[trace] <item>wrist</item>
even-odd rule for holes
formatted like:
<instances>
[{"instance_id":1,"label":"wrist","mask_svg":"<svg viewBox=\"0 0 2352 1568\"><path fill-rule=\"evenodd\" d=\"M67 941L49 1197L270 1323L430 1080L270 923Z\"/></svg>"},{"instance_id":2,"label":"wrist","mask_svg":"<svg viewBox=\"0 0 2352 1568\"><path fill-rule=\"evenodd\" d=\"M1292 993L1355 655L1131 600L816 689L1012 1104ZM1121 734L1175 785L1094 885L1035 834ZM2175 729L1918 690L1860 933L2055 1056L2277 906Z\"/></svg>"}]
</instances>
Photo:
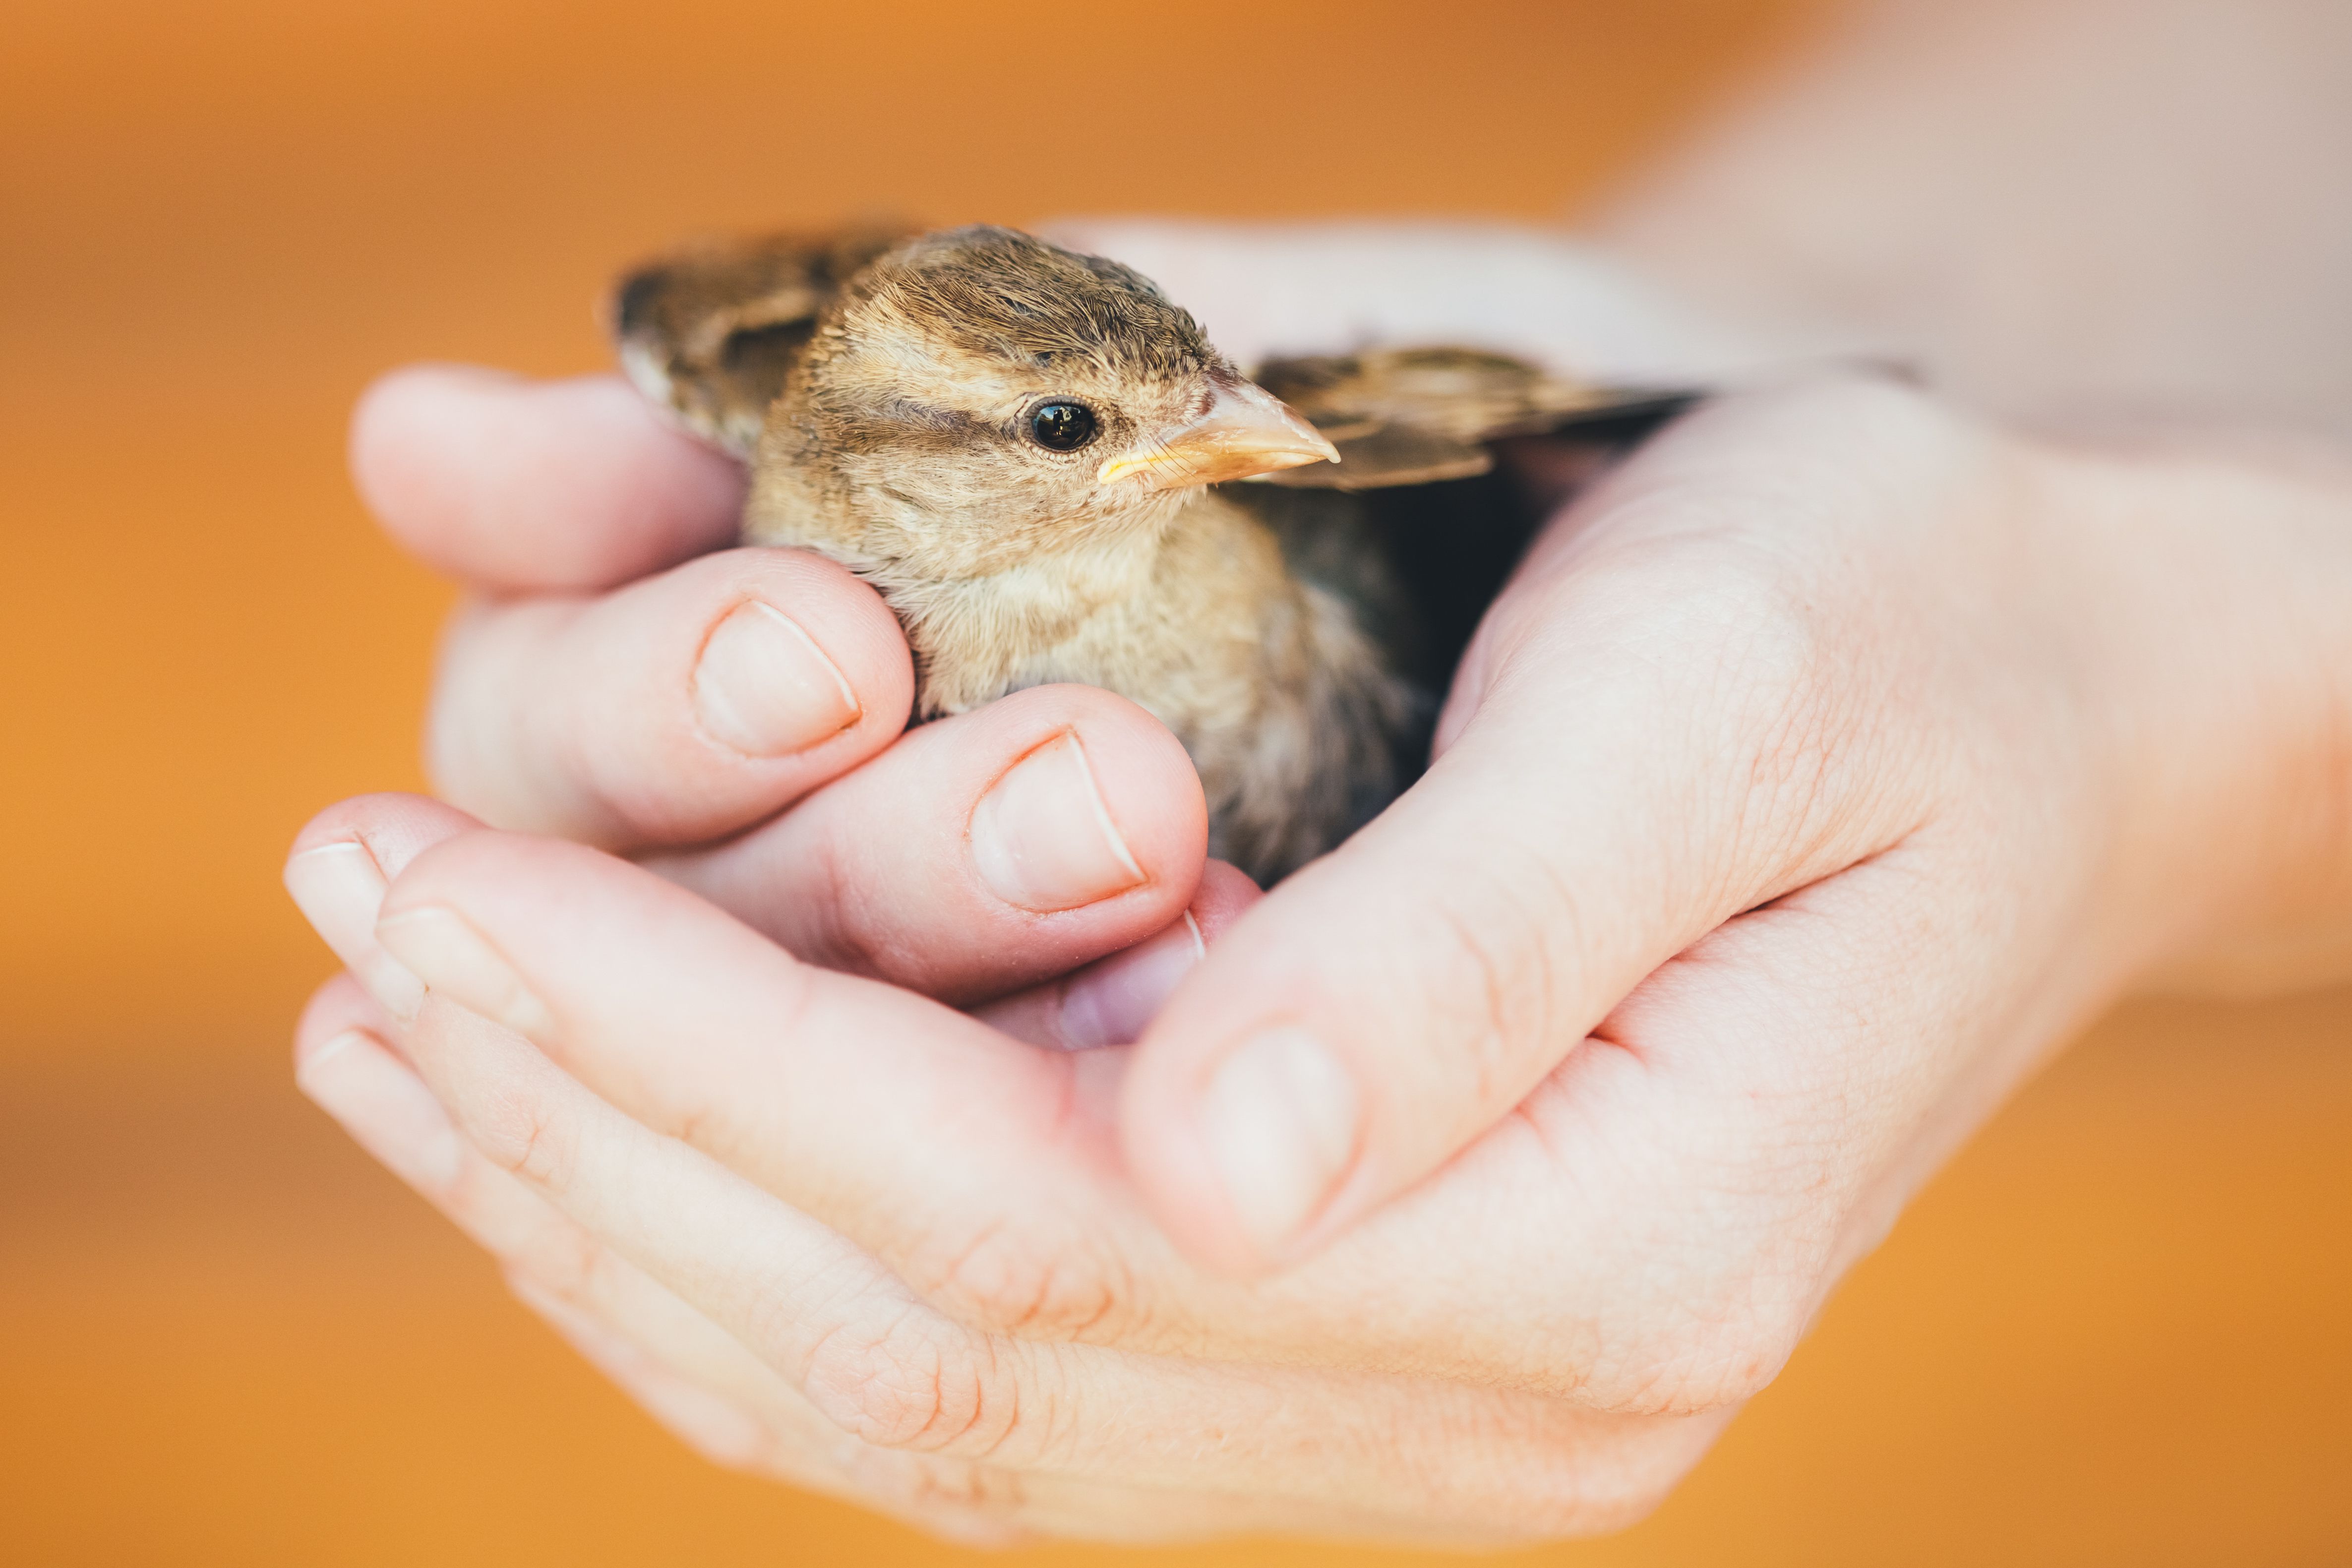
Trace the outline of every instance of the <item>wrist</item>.
<instances>
[{"instance_id":1,"label":"wrist","mask_svg":"<svg viewBox=\"0 0 2352 1568\"><path fill-rule=\"evenodd\" d=\"M2134 937L2129 967L2142 985L2163 989L2268 990L2352 977L2352 466L2336 454L2210 439L2044 448L2047 498L2069 521L2086 606L2075 624L2093 676L2091 710L2105 740L2114 803L2105 879Z\"/></svg>"}]
</instances>

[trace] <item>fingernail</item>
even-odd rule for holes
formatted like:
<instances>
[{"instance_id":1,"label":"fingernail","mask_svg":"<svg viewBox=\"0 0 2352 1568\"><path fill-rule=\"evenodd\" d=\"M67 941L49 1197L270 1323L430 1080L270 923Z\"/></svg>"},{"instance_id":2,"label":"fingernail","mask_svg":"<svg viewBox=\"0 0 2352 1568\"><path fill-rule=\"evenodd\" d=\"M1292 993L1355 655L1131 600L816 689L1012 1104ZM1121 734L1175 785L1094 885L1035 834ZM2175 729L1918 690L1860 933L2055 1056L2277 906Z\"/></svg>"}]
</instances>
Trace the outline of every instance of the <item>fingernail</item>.
<instances>
[{"instance_id":1,"label":"fingernail","mask_svg":"<svg viewBox=\"0 0 2352 1568\"><path fill-rule=\"evenodd\" d=\"M1201 1124L1210 1157L1225 1186L1233 1209L1262 1256L1275 1261L1319 1211L1354 1157L1359 1137L1359 1099L1352 1080L1326 1046L1302 1028L1280 1026L1249 1038L1216 1068L1201 1100Z\"/></svg>"},{"instance_id":2,"label":"fingernail","mask_svg":"<svg viewBox=\"0 0 2352 1568\"><path fill-rule=\"evenodd\" d=\"M396 1019L413 1019L424 996L424 984L383 950L374 938L374 928L388 883L372 852L362 843L345 840L308 850L290 858L284 871L285 886L305 917L374 1000Z\"/></svg>"},{"instance_id":3,"label":"fingernail","mask_svg":"<svg viewBox=\"0 0 2352 1568\"><path fill-rule=\"evenodd\" d=\"M1140 944L1097 961L1073 975L1063 988L1055 1023L1057 1041L1066 1048L1083 1049L1137 1041L1175 986L1206 956L1198 924L1188 910L1179 921Z\"/></svg>"},{"instance_id":4,"label":"fingernail","mask_svg":"<svg viewBox=\"0 0 2352 1568\"><path fill-rule=\"evenodd\" d=\"M377 939L435 994L532 1039L545 1038L552 1029L552 1016L497 950L460 916L441 906L426 905L386 916L376 926Z\"/></svg>"},{"instance_id":5,"label":"fingernail","mask_svg":"<svg viewBox=\"0 0 2352 1568\"><path fill-rule=\"evenodd\" d=\"M462 1154L458 1135L443 1109L420 1079L362 1031L350 1029L311 1052L297 1068L297 1083L305 1094L342 1125L367 1151L410 1184L429 1191L445 1190L459 1174Z\"/></svg>"},{"instance_id":6,"label":"fingernail","mask_svg":"<svg viewBox=\"0 0 2352 1568\"><path fill-rule=\"evenodd\" d=\"M969 838L981 878L1000 899L1019 908L1042 912L1077 908L1140 884L1146 878L1113 823L1096 785L1083 749L1074 734L1066 732L1027 754L994 784L973 810Z\"/></svg>"},{"instance_id":7,"label":"fingernail","mask_svg":"<svg viewBox=\"0 0 2352 1568\"><path fill-rule=\"evenodd\" d=\"M698 720L705 732L737 752L754 757L781 757L812 747L856 723L862 713L852 688L836 667L793 619L763 602L747 601L722 618L707 641L693 676L693 696Z\"/></svg>"}]
</instances>

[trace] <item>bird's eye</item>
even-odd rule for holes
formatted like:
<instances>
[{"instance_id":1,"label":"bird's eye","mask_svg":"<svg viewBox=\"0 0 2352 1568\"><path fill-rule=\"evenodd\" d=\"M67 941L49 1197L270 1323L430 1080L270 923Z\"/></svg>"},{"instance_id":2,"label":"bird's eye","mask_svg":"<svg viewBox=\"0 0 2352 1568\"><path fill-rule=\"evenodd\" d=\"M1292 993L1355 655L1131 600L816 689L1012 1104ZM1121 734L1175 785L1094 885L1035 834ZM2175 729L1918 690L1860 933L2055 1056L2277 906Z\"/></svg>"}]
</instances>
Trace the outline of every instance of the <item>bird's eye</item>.
<instances>
[{"instance_id":1,"label":"bird's eye","mask_svg":"<svg viewBox=\"0 0 2352 1568\"><path fill-rule=\"evenodd\" d=\"M1093 441L1097 432L1097 421L1094 412L1083 404L1057 400L1039 406L1030 417L1030 434L1038 444L1055 451L1074 451Z\"/></svg>"}]
</instances>

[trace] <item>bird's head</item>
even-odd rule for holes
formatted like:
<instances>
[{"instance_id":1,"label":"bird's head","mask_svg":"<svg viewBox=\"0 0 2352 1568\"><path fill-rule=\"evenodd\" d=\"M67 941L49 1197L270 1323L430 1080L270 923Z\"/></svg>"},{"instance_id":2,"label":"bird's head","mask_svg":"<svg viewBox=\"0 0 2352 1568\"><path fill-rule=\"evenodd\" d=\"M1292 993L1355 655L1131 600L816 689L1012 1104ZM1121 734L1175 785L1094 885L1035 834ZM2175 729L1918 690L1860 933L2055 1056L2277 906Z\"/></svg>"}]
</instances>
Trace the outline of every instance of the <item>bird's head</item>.
<instances>
[{"instance_id":1,"label":"bird's head","mask_svg":"<svg viewBox=\"0 0 2352 1568\"><path fill-rule=\"evenodd\" d=\"M883 253L845 288L819 322L793 398L793 460L824 467L867 524L892 536L891 552L941 575L992 571L1036 554L1165 521L1192 488L1337 458L1334 448L1310 424L1245 378L1212 346L1194 320L1133 269L999 227L970 227L919 237Z\"/></svg>"}]
</instances>

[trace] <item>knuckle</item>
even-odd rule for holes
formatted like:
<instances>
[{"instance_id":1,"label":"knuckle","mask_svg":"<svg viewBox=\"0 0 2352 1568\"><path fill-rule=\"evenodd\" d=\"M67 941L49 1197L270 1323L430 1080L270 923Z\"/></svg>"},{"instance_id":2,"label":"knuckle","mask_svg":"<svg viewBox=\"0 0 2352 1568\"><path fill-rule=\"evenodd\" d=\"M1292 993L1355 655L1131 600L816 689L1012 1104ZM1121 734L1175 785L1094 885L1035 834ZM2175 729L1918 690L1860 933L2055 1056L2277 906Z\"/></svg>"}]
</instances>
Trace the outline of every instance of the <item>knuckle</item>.
<instances>
[{"instance_id":1,"label":"knuckle","mask_svg":"<svg viewBox=\"0 0 2352 1568\"><path fill-rule=\"evenodd\" d=\"M593 1312L601 1310L612 1294L614 1258L589 1234L573 1226L548 1230L519 1247L505 1259L511 1273L537 1289L568 1306Z\"/></svg>"},{"instance_id":2,"label":"knuckle","mask_svg":"<svg viewBox=\"0 0 2352 1568\"><path fill-rule=\"evenodd\" d=\"M1055 1243L1001 1221L961 1237L950 1246L909 1260L909 1283L955 1318L982 1331L1039 1341L1107 1341L1130 1331L1136 1293L1125 1264L1078 1238Z\"/></svg>"},{"instance_id":3,"label":"knuckle","mask_svg":"<svg viewBox=\"0 0 2352 1568\"><path fill-rule=\"evenodd\" d=\"M1711 632L1699 669L1706 711L1718 715L1741 753L1757 761L1780 755L1793 742L1811 736L1852 700L1850 674L1856 663L1846 656L1851 638L1803 576L1761 551L1720 566L1726 580L1685 612L1704 614Z\"/></svg>"},{"instance_id":4,"label":"knuckle","mask_svg":"<svg viewBox=\"0 0 2352 1568\"><path fill-rule=\"evenodd\" d=\"M804 845L806 871L815 895L805 902L807 923L803 938L807 960L847 972L887 978L922 972L922 955L909 951L908 935L890 916L888 904L877 889L898 885L896 878L873 874L871 836L861 831L861 824L830 819Z\"/></svg>"},{"instance_id":5,"label":"knuckle","mask_svg":"<svg viewBox=\"0 0 2352 1568\"><path fill-rule=\"evenodd\" d=\"M1570 1042L1550 1040L1553 1030L1570 1022L1561 1009L1564 955L1579 951L1581 941L1578 906L1567 888L1539 857L1528 857L1514 874L1501 874L1480 891L1481 900L1501 906L1510 918L1496 920L1491 908L1476 917L1436 902L1432 910L1439 927L1423 951L1443 956L1436 970L1445 994L1456 999L1458 1051L1445 1062L1449 1081L1466 1085L1479 1106L1513 1104L1524 1095L1528 1064L1548 1061L1543 1044L1564 1047Z\"/></svg>"},{"instance_id":6,"label":"knuckle","mask_svg":"<svg viewBox=\"0 0 2352 1568\"><path fill-rule=\"evenodd\" d=\"M1617 667L1607 718L1641 723L1681 756L1704 761L1694 791L1679 805L1748 810L1750 800L1771 801L1815 787L1830 760L1856 737L1870 732L1889 680L1883 651L1863 658L1858 652L1885 646L1870 623L1879 610L1852 603L1851 573L1841 562L1817 563L1801 544L1727 531L1697 553L1675 538L1624 553L1595 591L1618 604Z\"/></svg>"},{"instance_id":7,"label":"knuckle","mask_svg":"<svg viewBox=\"0 0 2352 1568\"><path fill-rule=\"evenodd\" d=\"M574 1163L572 1130L553 1110L530 1094L500 1091L466 1108L465 1123L470 1141L490 1163L540 1189L559 1189L565 1185Z\"/></svg>"},{"instance_id":8,"label":"knuckle","mask_svg":"<svg viewBox=\"0 0 2352 1568\"><path fill-rule=\"evenodd\" d=\"M1819 1217L1790 1214L1784 1202L1756 1203L1719 1192L1695 1200L1713 1211L1706 1222L1670 1238L1653 1236L1635 1248L1595 1260L1602 1278L1647 1278L1648 1288L1606 1304L1586 1300L1596 1313L1577 1354L1547 1356L1549 1366L1573 1365L1572 1379L1538 1373L1522 1378L1519 1386L1607 1416L1630 1421L1679 1419L1724 1413L1747 1402L1770 1384L1802 1340L1834 1274L1834 1227Z\"/></svg>"},{"instance_id":9,"label":"knuckle","mask_svg":"<svg viewBox=\"0 0 2352 1568\"><path fill-rule=\"evenodd\" d=\"M1774 1281L1753 1279L1685 1309L1681 1324L1657 1340L1652 1354L1632 1364L1604 1403L1617 1414L1642 1416L1686 1416L1737 1407L1768 1388L1792 1354L1811 1319L1807 1305L1796 1293Z\"/></svg>"},{"instance_id":10,"label":"knuckle","mask_svg":"<svg viewBox=\"0 0 2352 1568\"><path fill-rule=\"evenodd\" d=\"M1021 1426L1019 1383L990 1343L913 1306L881 1324L841 1326L824 1336L810 1352L803 1382L813 1405L853 1436L877 1447L973 1459L993 1458Z\"/></svg>"},{"instance_id":11,"label":"knuckle","mask_svg":"<svg viewBox=\"0 0 2352 1568\"><path fill-rule=\"evenodd\" d=\"M1833 830L1859 748L1871 737L1890 738L1883 657L1859 658L1856 650L1883 642L1838 606L1832 595L1774 558L1768 550L1732 551L1715 584L1688 598L1677 614L1697 617L1702 625L1690 633L1694 660L1681 675L1688 688L1669 695L1673 707L1690 715L1692 754L1714 761L1698 773L1700 819L1723 824L1717 875L1740 881L1739 869L1803 858L1807 847Z\"/></svg>"},{"instance_id":12,"label":"knuckle","mask_svg":"<svg viewBox=\"0 0 2352 1568\"><path fill-rule=\"evenodd\" d=\"M1723 1261L1710 1277L1691 1321L1684 1408L1721 1410L1743 1404L1771 1384L1805 1335L1837 1271L1833 1260L1842 1205L1823 1207L1813 1192L1765 1196L1735 1224L1745 1238L1720 1237L1713 1249Z\"/></svg>"},{"instance_id":13,"label":"knuckle","mask_svg":"<svg viewBox=\"0 0 2352 1568\"><path fill-rule=\"evenodd\" d=\"M1656 1383L1643 1406L1656 1414L1688 1415L1729 1408L1744 1403L1769 1386L1794 1348L1795 1337L1761 1324L1744 1324L1717 1330L1699 1338L1672 1376Z\"/></svg>"}]
</instances>

